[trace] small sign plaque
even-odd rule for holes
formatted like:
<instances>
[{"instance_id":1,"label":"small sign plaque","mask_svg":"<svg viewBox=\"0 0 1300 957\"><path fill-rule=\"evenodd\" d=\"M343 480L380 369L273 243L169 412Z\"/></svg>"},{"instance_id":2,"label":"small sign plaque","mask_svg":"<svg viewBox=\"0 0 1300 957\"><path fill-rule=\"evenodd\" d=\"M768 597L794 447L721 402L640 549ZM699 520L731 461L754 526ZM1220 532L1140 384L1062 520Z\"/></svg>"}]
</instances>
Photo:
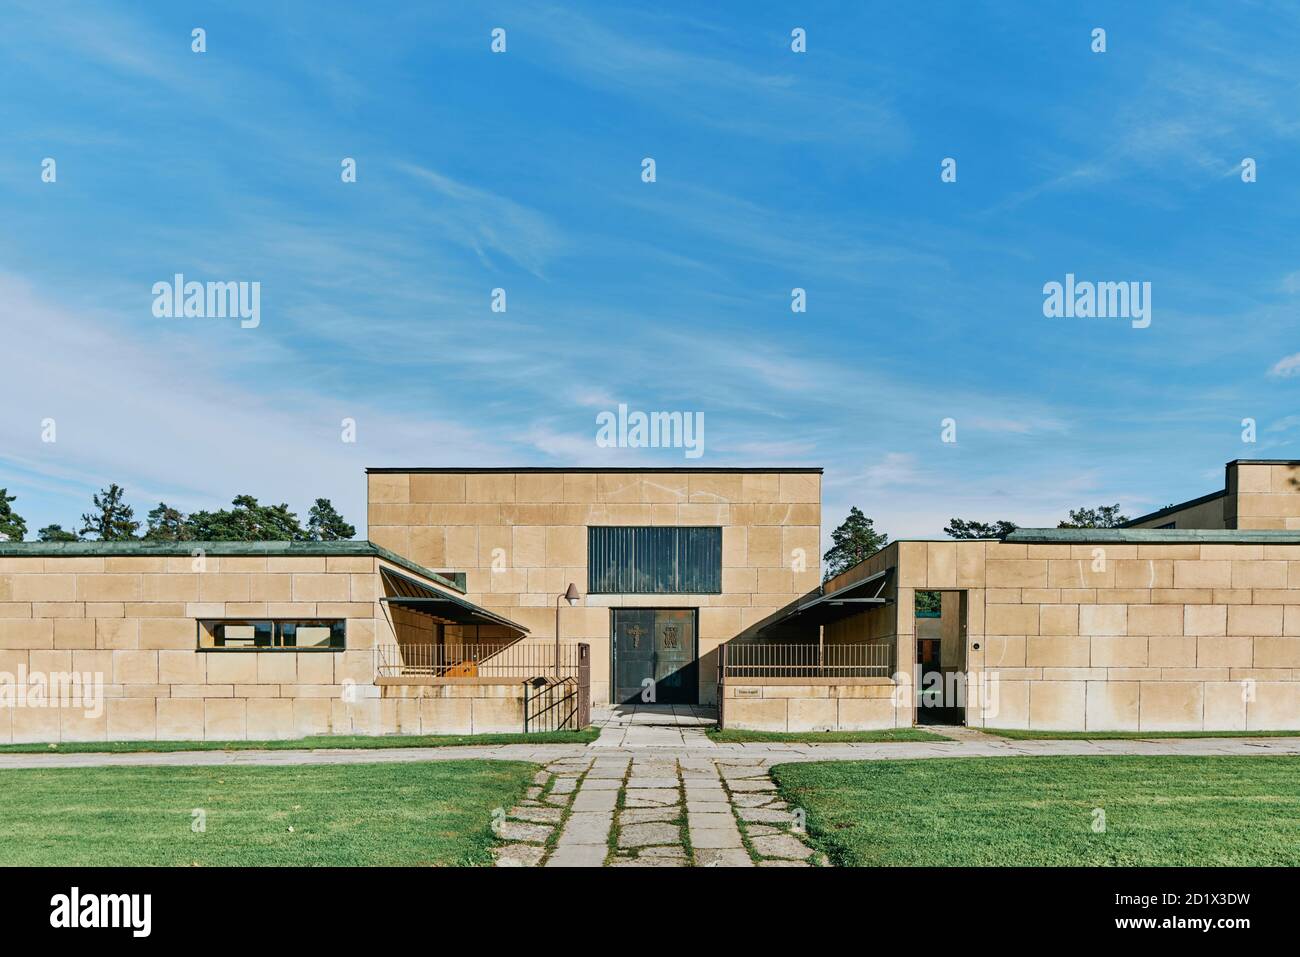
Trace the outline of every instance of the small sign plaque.
<instances>
[{"instance_id":1,"label":"small sign plaque","mask_svg":"<svg viewBox=\"0 0 1300 957\"><path fill-rule=\"evenodd\" d=\"M754 687L741 687L735 689L735 697L746 698L756 698L760 696L761 689Z\"/></svg>"}]
</instances>

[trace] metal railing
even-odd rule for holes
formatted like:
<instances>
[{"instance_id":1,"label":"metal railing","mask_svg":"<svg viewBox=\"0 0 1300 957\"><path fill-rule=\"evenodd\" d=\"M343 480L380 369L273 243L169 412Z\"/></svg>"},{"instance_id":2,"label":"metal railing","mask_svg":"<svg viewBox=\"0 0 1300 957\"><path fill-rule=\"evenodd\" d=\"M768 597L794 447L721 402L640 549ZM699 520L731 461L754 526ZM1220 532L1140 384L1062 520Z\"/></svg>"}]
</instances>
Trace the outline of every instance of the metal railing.
<instances>
[{"instance_id":1,"label":"metal railing","mask_svg":"<svg viewBox=\"0 0 1300 957\"><path fill-rule=\"evenodd\" d=\"M375 673L378 677L426 676L449 679L466 678L514 678L527 679L541 676L578 678L584 664L587 646L583 644L561 644L557 671L554 645L547 643L516 642L508 644L412 644L380 645L375 648Z\"/></svg>"},{"instance_id":2,"label":"metal railing","mask_svg":"<svg viewBox=\"0 0 1300 957\"><path fill-rule=\"evenodd\" d=\"M893 642L848 645L776 644L729 642L721 647L720 662L721 678L840 678L890 677L893 673Z\"/></svg>"},{"instance_id":3,"label":"metal railing","mask_svg":"<svg viewBox=\"0 0 1300 957\"><path fill-rule=\"evenodd\" d=\"M578 679L570 677L557 680L539 678L524 682L524 733L564 730L581 730L588 722L581 719L581 689Z\"/></svg>"}]
</instances>

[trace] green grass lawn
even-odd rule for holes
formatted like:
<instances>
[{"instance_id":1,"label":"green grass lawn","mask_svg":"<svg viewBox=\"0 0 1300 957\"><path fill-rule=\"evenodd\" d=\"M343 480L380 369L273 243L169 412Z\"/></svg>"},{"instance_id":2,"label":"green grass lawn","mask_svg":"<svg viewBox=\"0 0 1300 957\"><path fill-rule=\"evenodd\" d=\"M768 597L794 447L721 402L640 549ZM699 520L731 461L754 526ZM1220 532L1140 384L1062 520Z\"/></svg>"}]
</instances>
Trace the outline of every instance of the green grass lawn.
<instances>
[{"instance_id":1,"label":"green grass lawn","mask_svg":"<svg viewBox=\"0 0 1300 957\"><path fill-rule=\"evenodd\" d=\"M0 771L0 866L89 866L474 865L491 863L493 809L511 807L523 794L536 768L524 762L451 761L419 763L280 767L156 767ZM206 812L205 833L192 830L195 808Z\"/></svg>"},{"instance_id":2,"label":"green grass lawn","mask_svg":"<svg viewBox=\"0 0 1300 957\"><path fill-rule=\"evenodd\" d=\"M109 753L232 750L367 749L519 744L585 744L595 740L599 732L594 727L580 731L563 731L522 734L436 735L318 736L284 740L75 742L68 742L55 745L40 743L10 744L0 745L0 753Z\"/></svg>"},{"instance_id":3,"label":"green grass lawn","mask_svg":"<svg viewBox=\"0 0 1300 957\"><path fill-rule=\"evenodd\" d=\"M707 732L710 739L719 743L778 743L919 742L952 740L941 735L912 727L872 731L798 732L777 732L738 730L713 728Z\"/></svg>"},{"instance_id":4,"label":"green grass lawn","mask_svg":"<svg viewBox=\"0 0 1300 957\"><path fill-rule=\"evenodd\" d=\"M1128 731L1059 731L1015 729L975 728L988 734L1018 740L1096 740L1121 739L1206 738L1292 737L1300 735L1300 731L1293 730L1287 731L1153 731L1146 732Z\"/></svg>"},{"instance_id":5,"label":"green grass lawn","mask_svg":"<svg viewBox=\"0 0 1300 957\"><path fill-rule=\"evenodd\" d=\"M1275 756L1244 757L1110 756L1096 757L957 758L778 765L772 773L783 796L795 807L807 809L810 837L837 864L849 866L1127 866L1300 866L1300 758ZM1092 831L1096 807L1105 810L1105 833Z\"/></svg>"}]
</instances>

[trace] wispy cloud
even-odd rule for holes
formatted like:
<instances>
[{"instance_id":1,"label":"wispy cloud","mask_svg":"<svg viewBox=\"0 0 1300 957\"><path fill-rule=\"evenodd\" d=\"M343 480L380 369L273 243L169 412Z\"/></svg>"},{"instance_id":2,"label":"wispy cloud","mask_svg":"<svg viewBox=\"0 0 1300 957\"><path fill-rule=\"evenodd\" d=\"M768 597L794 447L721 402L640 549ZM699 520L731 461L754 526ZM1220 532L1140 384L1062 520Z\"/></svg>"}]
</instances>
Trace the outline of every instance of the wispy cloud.
<instances>
[{"instance_id":1,"label":"wispy cloud","mask_svg":"<svg viewBox=\"0 0 1300 957\"><path fill-rule=\"evenodd\" d=\"M705 49L689 49L688 40L698 33L688 18L657 16L654 34L608 25L614 19L602 13L586 16L570 8L519 8L511 15L533 42L523 55L607 92L613 92L674 116L741 135L783 142L853 142L863 153L881 153L901 148L907 140L904 123L888 103L884 89L866 90L820 76L789 52L789 32L771 34L771 43L761 47L766 67L748 66L733 42L729 49L714 34ZM783 47L788 55L785 69L774 66Z\"/></svg>"},{"instance_id":2,"label":"wispy cloud","mask_svg":"<svg viewBox=\"0 0 1300 957\"><path fill-rule=\"evenodd\" d=\"M542 277L546 263L562 252L566 244L559 230L542 215L520 203L490 191L458 182L434 170L401 161L396 167L432 190L442 201L435 206L415 209L443 228L445 234L472 249L486 263L490 263L490 252L495 251L509 258L536 276Z\"/></svg>"},{"instance_id":3,"label":"wispy cloud","mask_svg":"<svg viewBox=\"0 0 1300 957\"><path fill-rule=\"evenodd\" d=\"M1300 353L1296 353L1284 357L1280 359L1270 368L1269 373L1270 376L1287 378L1300 373Z\"/></svg>"},{"instance_id":4,"label":"wispy cloud","mask_svg":"<svg viewBox=\"0 0 1300 957\"><path fill-rule=\"evenodd\" d=\"M78 313L42 298L21 281L0 274L0 298L15 329L42 330L42 335L13 338L0 385L0 459L18 468L51 476L63 487L98 488L113 480L128 487L134 501L162 498L185 508L221 505L240 492L305 507L315 495L330 497L359 525L365 522L364 466L411 463L412 456L448 463L482 462L496 447L462 425L432 418L406 418L331 394L326 381L314 388L302 382L275 387L258 372L246 375L242 344L258 334L231 326L225 342L200 327L206 320L156 320L159 338L167 342L166 356L123 339L108 315ZM342 419L356 419L358 442L342 442ZM54 421L56 442L42 442L43 421ZM68 523L72 517L37 513L34 518ZM176 327L189 322L190 334Z\"/></svg>"}]
</instances>

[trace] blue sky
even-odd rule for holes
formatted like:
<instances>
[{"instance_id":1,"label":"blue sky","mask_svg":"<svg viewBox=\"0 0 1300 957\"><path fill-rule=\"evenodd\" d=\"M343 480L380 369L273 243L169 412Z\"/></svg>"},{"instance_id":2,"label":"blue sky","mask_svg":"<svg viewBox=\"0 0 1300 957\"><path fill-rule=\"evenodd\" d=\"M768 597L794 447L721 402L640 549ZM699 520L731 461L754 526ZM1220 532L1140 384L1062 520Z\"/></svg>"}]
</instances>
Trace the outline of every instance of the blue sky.
<instances>
[{"instance_id":1,"label":"blue sky","mask_svg":"<svg viewBox=\"0 0 1300 957\"><path fill-rule=\"evenodd\" d=\"M74 524L95 488L117 480L142 514L161 498L187 509L219 507L239 492L305 509L327 495L362 529L365 465L824 465L827 527L857 503L892 537L937 536L950 516L1052 525L1071 507L1119 501L1132 515L1220 487L1223 462L1236 457L1299 457L1300 289L1300 15L1289 4L1236 3L1229 14L1157 3L736 4L728 14L697 3L540 5L6 4L0 34L0 318L0 474L30 526ZM192 279L261 282L261 324L153 317L151 286L179 272ZM618 405L705 414L705 453L597 448L595 415ZM1153 323L1043 317L1043 284L1069 274L1098 281L1150 281ZM807 289L807 313L791 313L791 288ZM340 182L342 158L357 159L358 182ZM944 157L958 160L957 183L939 181ZM357 443L339 441L343 417L357 420ZM192 28L207 30L207 53L190 52ZM957 420L957 443L940 442L942 418ZM1242 443L1242 418L1258 420L1258 442ZM792 28L807 30L807 53L790 51ZM1090 52L1092 28L1107 30L1107 52ZM1257 160L1258 182L1241 182L1242 158ZM42 158L57 160L57 183L41 182ZM505 315L488 308L496 287L508 291ZM494 27L506 29L507 52L489 51ZM642 158L656 160L657 182L641 182ZM43 419L56 420L57 442L41 442Z\"/></svg>"}]
</instances>

